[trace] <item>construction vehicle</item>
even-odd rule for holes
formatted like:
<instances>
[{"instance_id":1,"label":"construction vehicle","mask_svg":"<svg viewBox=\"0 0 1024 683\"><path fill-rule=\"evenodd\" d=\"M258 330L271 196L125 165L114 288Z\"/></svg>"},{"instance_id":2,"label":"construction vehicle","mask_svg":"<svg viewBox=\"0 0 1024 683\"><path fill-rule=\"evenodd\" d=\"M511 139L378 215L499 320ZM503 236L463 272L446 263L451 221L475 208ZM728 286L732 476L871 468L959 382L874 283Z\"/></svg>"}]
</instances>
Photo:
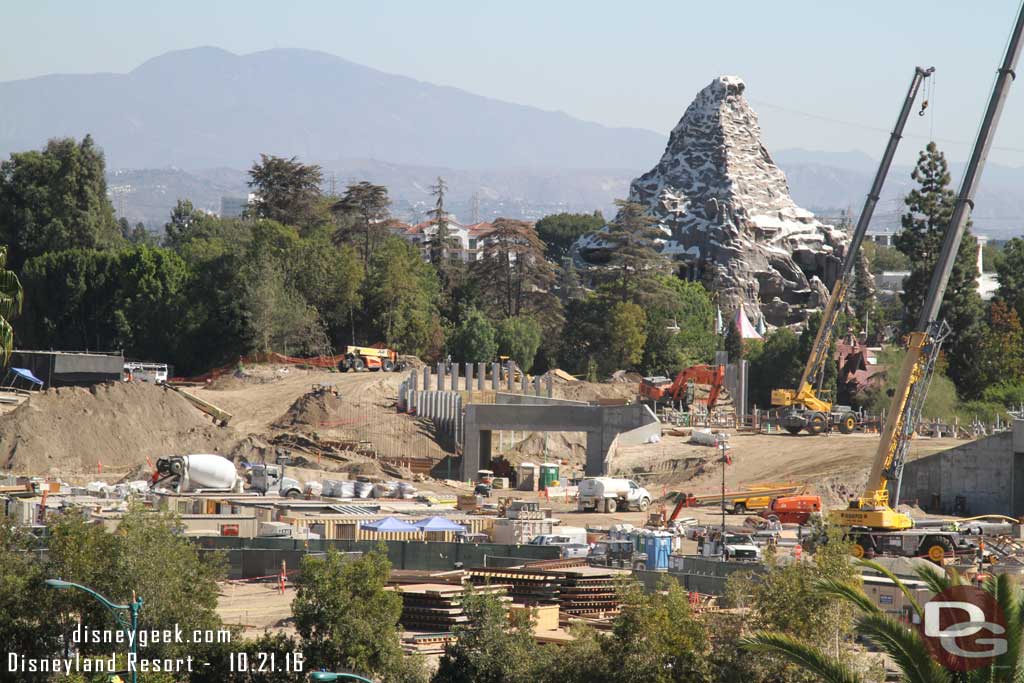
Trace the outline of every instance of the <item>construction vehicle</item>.
<instances>
[{"instance_id":1,"label":"construction vehicle","mask_svg":"<svg viewBox=\"0 0 1024 683\"><path fill-rule=\"evenodd\" d=\"M761 560L761 550L750 534L733 532L727 530L724 535L719 531L715 530L705 535L698 537L698 555L706 558L721 557L728 561L746 561L755 562Z\"/></svg>"},{"instance_id":2,"label":"construction vehicle","mask_svg":"<svg viewBox=\"0 0 1024 683\"><path fill-rule=\"evenodd\" d=\"M1022 6L995 82L943 241L917 323L909 335L907 349L873 465L863 495L851 500L847 508L832 512L832 519L845 528L848 536L854 540L854 555L883 554L924 555L938 563L947 555L973 551L957 527L917 528L910 517L897 511L902 474L910 443L917 426L942 342L949 332L949 325L938 317L949 278L952 272L980 178L1015 70L1024 34L1024 6Z\"/></svg>"},{"instance_id":3,"label":"construction vehicle","mask_svg":"<svg viewBox=\"0 0 1024 683\"><path fill-rule=\"evenodd\" d=\"M648 401L656 405L676 403L688 406L694 404L693 391L693 384L710 385L710 390L707 399L701 402L709 410L713 409L717 403L725 378L725 368L721 365L694 365L679 372L673 380L663 376L644 377L639 386L639 395L641 400Z\"/></svg>"},{"instance_id":4,"label":"construction vehicle","mask_svg":"<svg viewBox=\"0 0 1024 683\"><path fill-rule=\"evenodd\" d=\"M192 454L183 456L173 456L158 459L155 471L152 476L150 487L166 486L176 493L208 493L212 492L233 493L243 493L243 481L237 474L234 464L223 456L212 454Z\"/></svg>"},{"instance_id":5,"label":"construction vehicle","mask_svg":"<svg viewBox=\"0 0 1024 683\"><path fill-rule=\"evenodd\" d=\"M908 117L922 82L934 72L934 68L917 67L897 120L855 228L841 268L821 317L820 325L809 356L796 389L774 389L771 394L771 405L780 409L779 424L791 434L796 435L803 431L816 435L836 427L844 435L853 432L858 423L857 416L849 406L834 404L822 387L827 363L833 362L829 352L838 318L847 296L855 264Z\"/></svg>"},{"instance_id":6,"label":"construction vehicle","mask_svg":"<svg viewBox=\"0 0 1024 683\"><path fill-rule=\"evenodd\" d=\"M587 559L589 565L624 569L642 570L646 569L647 553L636 551L632 540L615 540L607 539L598 541L590 550Z\"/></svg>"},{"instance_id":7,"label":"construction vehicle","mask_svg":"<svg viewBox=\"0 0 1024 683\"><path fill-rule=\"evenodd\" d=\"M652 499L651 493L631 480L618 478L604 477L594 477L581 480L578 486L578 511L583 512L587 511L612 513L633 508L642 512L646 511Z\"/></svg>"},{"instance_id":8,"label":"construction vehicle","mask_svg":"<svg viewBox=\"0 0 1024 683\"><path fill-rule=\"evenodd\" d=\"M797 484L760 485L743 491L726 492L724 496L719 493L698 496L690 493L682 493L676 494L676 504L666 523L675 522L684 508L711 505L725 506L727 511L737 514L743 514L758 508L766 508L774 497L794 494L799 492L804 486Z\"/></svg>"},{"instance_id":9,"label":"construction vehicle","mask_svg":"<svg viewBox=\"0 0 1024 683\"><path fill-rule=\"evenodd\" d=\"M770 521L782 524L791 524L806 525L812 516L822 512L822 501L819 495L798 495L796 496L783 496L772 499L769 505L761 511L759 516Z\"/></svg>"},{"instance_id":10,"label":"construction vehicle","mask_svg":"<svg viewBox=\"0 0 1024 683\"><path fill-rule=\"evenodd\" d=\"M350 345L344 349L344 357L338 364L338 370L342 372L353 371L357 372L364 371L382 371L387 372L404 370L405 364L398 361L398 354L394 350L384 347L365 347Z\"/></svg>"},{"instance_id":11,"label":"construction vehicle","mask_svg":"<svg viewBox=\"0 0 1024 683\"><path fill-rule=\"evenodd\" d=\"M170 383L165 382L162 386L166 389L176 392L192 404L198 409L212 418L216 425L224 427L229 423L233 416L228 412L205 400Z\"/></svg>"},{"instance_id":12,"label":"construction vehicle","mask_svg":"<svg viewBox=\"0 0 1024 683\"><path fill-rule=\"evenodd\" d=\"M301 497L303 488L300 482L292 478L284 476L284 467L277 464L254 464L251 469L250 480L251 489L262 495L276 495L291 498Z\"/></svg>"}]
</instances>

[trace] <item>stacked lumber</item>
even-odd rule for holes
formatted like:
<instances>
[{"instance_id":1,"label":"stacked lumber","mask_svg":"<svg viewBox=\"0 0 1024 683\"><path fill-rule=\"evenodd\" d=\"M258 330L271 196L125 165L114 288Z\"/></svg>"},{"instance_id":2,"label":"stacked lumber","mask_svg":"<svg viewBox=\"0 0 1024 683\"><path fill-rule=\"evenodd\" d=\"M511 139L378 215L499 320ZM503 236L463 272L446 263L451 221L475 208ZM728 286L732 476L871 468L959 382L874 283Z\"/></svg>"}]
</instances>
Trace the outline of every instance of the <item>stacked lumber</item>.
<instances>
[{"instance_id":1,"label":"stacked lumber","mask_svg":"<svg viewBox=\"0 0 1024 683\"><path fill-rule=\"evenodd\" d=\"M462 602L464 586L438 583L423 583L394 586L394 589L402 594L403 607L400 622L405 629L426 630L437 632L449 632L453 627L469 623L469 618L465 613ZM503 601L511 602L511 598L506 597L507 585L489 585L478 587L477 591L498 594Z\"/></svg>"},{"instance_id":2,"label":"stacked lumber","mask_svg":"<svg viewBox=\"0 0 1024 683\"><path fill-rule=\"evenodd\" d=\"M606 568L581 566L541 569L533 567L515 568L494 568L472 569L467 572L468 579L476 585L498 582L509 584L509 594L517 601L529 604L559 604L561 614L567 616L581 616L585 615L602 616L618 613L620 603L616 588L616 580L620 575L629 573Z\"/></svg>"}]
</instances>

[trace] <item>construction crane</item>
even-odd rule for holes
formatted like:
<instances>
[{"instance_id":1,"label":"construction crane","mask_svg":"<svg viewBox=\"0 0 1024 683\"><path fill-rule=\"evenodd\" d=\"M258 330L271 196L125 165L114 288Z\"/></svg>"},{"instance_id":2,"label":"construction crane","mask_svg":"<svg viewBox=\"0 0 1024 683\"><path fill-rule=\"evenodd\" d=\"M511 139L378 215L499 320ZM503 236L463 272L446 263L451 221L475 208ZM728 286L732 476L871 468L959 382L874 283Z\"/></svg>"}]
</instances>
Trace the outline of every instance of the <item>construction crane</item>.
<instances>
[{"instance_id":1,"label":"construction crane","mask_svg":"<svg viewBox=\"0 0 1024 683\"><path fill-rule=\"evenodd\" d=\"M917 425L942 341L949 332L949 326L939 318L939 312L970 212L974 204L974 197L1015 70L1021 49L1024 30L1024 5L1022 5L990 98L961 186L919 319L908 340L908 347L874 463L863 495L851 501L847 508L833 512L833 520L850 529L849 534L854 540L854 553L859 555L868 553L925 554L936 561L955 550L953 546L959 539L946 534L936 534L933 530L915 529L913 519L894 510L899 500L899 487L910 441Z\"/></svg>"},{"instance_id":2,"label":"construction crane","mask_svg":"<svg viewBox=\"0 0 1024 683\"><path fill-rule=\"evenodd\" d=\"M695 365L684 369L677 374L673 381L665 377L644 377L638 389L641 400L648 400L656 404L680 401L689 405L692 401L687 398L688 390L691 383L709 385L710 389L706 402L706 406L709 411L714 408L720 395L725 377L725 368L721 365Z\"/></svg>"},{"instance_id":3,"label":"construction crane","mask_svg":"<svg viewBox=\"0 0 1024 683\"><path fill-rule=\"evenodd\" d=\"M857 419L850 407L837 405L826 399L821 388L829 358L829 349L842 306L846 299L852 274L860 249L911 110L922 82L934 72L934 68L916 67L913 78L852 236L843 263L841 272L836 280L822 315L820 325L809 356L796 389L774 389L771 395L771 405L782 408L779 418L780 425L794 436L804 430L812 434L819 434L834 426L846 435L856 428Z\"/></svg>"}]
</instances>

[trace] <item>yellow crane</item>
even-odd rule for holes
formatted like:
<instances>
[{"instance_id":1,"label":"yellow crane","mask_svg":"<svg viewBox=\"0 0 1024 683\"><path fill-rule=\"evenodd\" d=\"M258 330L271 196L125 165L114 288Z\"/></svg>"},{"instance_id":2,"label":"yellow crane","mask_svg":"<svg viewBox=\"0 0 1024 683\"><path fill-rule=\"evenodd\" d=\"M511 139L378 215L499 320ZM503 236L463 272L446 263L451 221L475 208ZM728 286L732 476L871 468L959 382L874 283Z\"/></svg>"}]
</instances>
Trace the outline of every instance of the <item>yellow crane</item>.
<instances>
[{"instance_id":1,"label":"yellow crane","mask_svg":"<svg viewBox=\"0 0 1024 683\"><path fill-rule=\"evenodd\" d=\"M916 67L913 78L852 236L845 255L841 272L837 277L822 315L820 324L807 361L796 389L774 389L771 395L772 405L780 409L779 420L781 426L794 436L804 430L816 435L835 426L843 433L850 433L856 428L857 418L849 406L836 405L824 395L821 387L829 357L829 349L842 305L846 299L852 274L860 249L911 110L922 82L934 72L934 68Z\"/></svg>"},{"instance_id":2,"label":"yellow crane","mask_svg":"<svg viewBox=\"0 0 1024 683\"><path fill-rule=\"evenodd\" d=\"M941 344L950 328L939 316L942 301L957 255L974 197L1015 70L1021 49L1024 30L1024 6L1022 6L997 77L961 186L919 319L908 340L908 347L877 452L865 490L861 496L850 501L848 508L832 512L832 519L848 529L855 542L855 554L879 553L913 555L927 554L931 559L939 561L965 542L955 530L939 532L931 529L915 529L912 518L896 511L903 468L911 439L919 419Z\"/></svg>"}]
</instances>

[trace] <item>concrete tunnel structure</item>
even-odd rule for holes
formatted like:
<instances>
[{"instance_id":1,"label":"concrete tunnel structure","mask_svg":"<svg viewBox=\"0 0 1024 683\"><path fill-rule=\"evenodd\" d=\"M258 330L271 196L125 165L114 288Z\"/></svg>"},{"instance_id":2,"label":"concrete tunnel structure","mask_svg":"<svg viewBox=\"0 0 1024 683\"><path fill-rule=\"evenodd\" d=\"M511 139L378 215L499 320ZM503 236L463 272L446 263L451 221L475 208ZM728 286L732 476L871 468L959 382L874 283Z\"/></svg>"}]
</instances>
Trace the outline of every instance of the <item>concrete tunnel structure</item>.
<instances>
[{"instance_id":1,"label":"concrete tunnel structure","mask_svg":"<svg viewBox=\"0 0 1024 683\"><path fill-rule=\"evenodd\" d=\"M464 444L462 463L462 479L470 479L481 468L490 469L493 431L539 431L586 432L586 450L585 473L588 477L605 475L609 453L617 446L646 443L655 435L660 437L661 425L654 414L647 406L637 403L618 406L591 405L586 403L532 396L501 394L496 404L470 404L465 407Z\"/></svg>"}]
</instances>

